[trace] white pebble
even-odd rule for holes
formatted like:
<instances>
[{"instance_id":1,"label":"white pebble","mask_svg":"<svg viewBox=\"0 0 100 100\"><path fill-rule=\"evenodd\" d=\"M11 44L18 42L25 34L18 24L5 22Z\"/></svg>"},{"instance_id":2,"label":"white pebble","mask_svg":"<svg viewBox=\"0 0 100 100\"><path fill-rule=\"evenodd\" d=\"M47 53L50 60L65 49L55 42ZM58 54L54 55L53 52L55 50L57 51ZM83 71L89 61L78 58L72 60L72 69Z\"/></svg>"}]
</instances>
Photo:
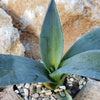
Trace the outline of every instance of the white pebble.
<instances>
[{"instance_id":1,"label":"white pebble","mask_svg":"<svg viewBox=\"0 0 100 100\"><path fill-rule=\"evenodd\" d=\"M81 85L84 81L82 78L79 82L79 85Z\"/></svg>"},{"instance_id":2,"label":"white pebble","mask_svg":"<svg viewBox=\"0 0 100 100\"><path fill-rule=\"evenodd\" d=\"M18 88L19 89L23 86L20 85L16 87Z\"/></svg>"},{"instance_id":3,"label":"white pebble","mask_svg":"<svg viewBox=\"0 0 100 100\"><path fill-rule=\"evenodd\" d=\"M30 84L26 83L25 86L25 88L29 88L30 86Z\"/></svg>"},{"instance_id":4,"label":"white pebble","mask_svg":"<svg viewBox=\"0 0 100 100\"><path fill-rule=\"evenodd\" d=\"M71 79L69 80L73 82L75 80L73 78L69 78Z\"/></svg>"},{"instance_id":5,"label":"white pebble","mask_svg":"<svg viewBox=\"0 0 100 100\"><path fill-rule=\"evenodd\" d=\"M59 88L65 90L67 88L64 86L59 86Z\"/></svg>"},{"instance_id":6,"label":"white pebble","mask_svg":"<svg viewBox=\"0 0 100 100\"><path fill-rule=\"evenodd\" d=\"M24 90L25 96L28 96L28 89L25 88Z\"/></svg>"},{"instance_id":7,"label":"white pebble","mask_svg":"<svg viewBox=\"0 0 100 100\"><path fill-rule=\"evenodd\" d=\"M57 99L53 96L51 96L51 100L55 100Z\"/></svg>"},{"instance_id":8,"label":"white pebble","mask_svg":"<svg viewBox=\"0 0 100 100\"><path fill-rule=\"evenodd\" d=\"M18 91L20 91L20 93L24 92L23 88L22 88Z\"/></svg>"},{"instance_id":9,"label":"white pebble","mask_svg":"<svg viewBox=\"0 0 100 100\"><path fill-rule=\"evenodd\" d=\"M42 98L38 98L38 100L44 100Z\"/></svg>"},{"instance_id":10,"label":"white pebble","mask_svg":"<svg viewBox=\"0 0 100 100\"><path fill-rule=\"evenodd\" d=\"M35 98L39 97L39 95L40 94L36 93L31 96Z\"/></svg>"},{"instance_id":11,"label":"white pebble","mask_svg":"<svg viewBox=\"0 0 100 100\"><path fill-rule=\"evenodd\" d=\"M66 94L62 91L61 90L60 94L63 98L65 95Z\"/></svg>"},{"instance_id":12,"label":"white pebble","mask_svg":"<svg viewBox=\"0 0 100 100\"><path fill-rule=\"evenodd\" d=\"M37 100L34 98L32 98L32 100Z\"/></svg>"},{"instance_id":13,"label":"white pebble","mask_svg":"<svg viewBox=\"0 0 100 100\"><path fill-rule=\"evenodd\" d=\"M40 93L41 89L41 85L37 85L37 93Z\"/></svg>"},{"instance_id":14,"label":"white pebble","mask_svg":"<svg viewBox=\"0 0 100 100\"><path fill-rule=\"evenodd\" d=\"M43 90L42 89L41 93L45 93L47 91Z\"/></svg>"},{"instance_id":15,"label":"white pebble","mask_svg":"<svg viewBox=\"0 0 100 100\"><path fill-rule=\"evenodd\" d=\"M79 89L82 89L83 87L83 85L81 85L80 84Z\"/></svg>"},{"instance_id":16,"label":"white pebble","mask_svg":"<svg viewBox=\"0 0 100 100\"><path fill-rule=\"evenodd\" d=\"M28 97L26 96L25 95L24 100L28 100Z\"/></svg>"},{"instance_id":17,"label":"white pebble","mask_svg":"<svg viewBox=\"0 0 100 100\"><path fill-rule=\"evenodd\" d=\"M38 82L38 85L42 85L42 83L40 82Z\"/></svg>"},{"instance_id":18,"label":"white pebble","mask_svg":"<svg viewBox=\"0 0 100 100\"><path fill-rule=\"evenodd\" d=\"M59 92L61 90L59 89L55 89L54 92Z\"/></svg>"},{"instance_id":19,"label":"white pebble","mask_svg":"<svg viewBox=\"0 0 100 100\"><path fill-rule=\"evenodd\" d=\"M51 90L47 90L45 94L48 96L52 94Z\"/></svg>"},{"instance_id":20,"label":"white pebble","mask_svg":"<svg viewBox=\"0 0 100 100\"><path fill-rule=\"evenodd\" d=\"M43 98L42 100L49 100L48 96L47 98Z\"/></svg>"},{"instance_id":21,"label":"white pebble","mask_svg":"<svg viewBox=\"0 0 100 100\"><path fill-rule=\"evenodd\" d=\"M32 96L29 96L29 100L32 100Z\"/></svg>"},{"instance_id":22,"label":"white pebble","mask_svg":"<svg viewBox=\"0 0 100 100\"><path fill-rule=\"evenodd\" d=\"M86 81L84 81L83 84L84 86L86 83Z\"/></svg>"},{"instance_id":23,"label":"white pebble","mask_svg":"<svg viewBox=\"0 0 100 100\"><path fill-rule=\"evenodd\" d=\"M18 94L20 92L17 90L14 91Z\"/></svg>"}]
</instances>

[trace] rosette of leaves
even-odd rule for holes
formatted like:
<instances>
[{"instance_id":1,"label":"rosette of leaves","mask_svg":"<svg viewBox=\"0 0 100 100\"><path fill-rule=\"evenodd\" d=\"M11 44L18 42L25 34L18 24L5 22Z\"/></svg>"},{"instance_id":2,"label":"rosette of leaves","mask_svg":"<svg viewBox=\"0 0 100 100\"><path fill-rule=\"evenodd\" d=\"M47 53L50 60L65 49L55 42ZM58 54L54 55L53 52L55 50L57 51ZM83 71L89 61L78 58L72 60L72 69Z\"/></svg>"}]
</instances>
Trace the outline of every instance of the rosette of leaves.
<instances>
[{"instance_id":1,"label":"rosette of leaves","mask_svg":"<svg viewBox=\"0 0 100 100\"><path fill-rule=\"evenodd\" d=\"M63 44L64 46L63 39L63 35L59 17L58 14L55 2L54 0L50 0L50 1L47 12L45 17L44 22L42 26L40 38L40 50L42 63L28 58L17 56L10 55L6 55L0 54L0 87L4 87L5 86L18 84L23 83L31 83L43 82L49 89L53 90L59 86L60 85L62 85L67 74L75 74L80 75L91 78L100 80L100 28L94 29L96 30L91 31L85 35L77 41L75 43L64 56L65 57L62 57L63 49ZM67 91L65 91L66 95L65 99L59 96L58 97L62 100L72 100L71 96L69 95Z\"/></svg>"}]
</instances>

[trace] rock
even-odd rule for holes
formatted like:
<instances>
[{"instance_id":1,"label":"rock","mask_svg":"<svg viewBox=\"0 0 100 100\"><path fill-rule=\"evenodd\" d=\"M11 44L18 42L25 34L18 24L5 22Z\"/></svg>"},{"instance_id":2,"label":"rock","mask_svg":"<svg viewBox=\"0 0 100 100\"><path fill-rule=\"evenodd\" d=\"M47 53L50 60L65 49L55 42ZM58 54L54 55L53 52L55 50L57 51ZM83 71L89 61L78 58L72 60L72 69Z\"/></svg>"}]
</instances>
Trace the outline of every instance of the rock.
<instances>
[{"instance_id":1,"label":"rock","mask_svg":"<svg viewBox=\"0 0 100 100\"><path fill-rule=\"evenodd\" d=\"M59 89L55 89L54 92L59 92L61 90Z\"/></svg>"},{"instance_id":2,"label":"rock","mask_svg":"<svg viewBox=\"0 0 100 100\"><path fill-rule=\"evenodd\" d=\"M23 93L24 95L24 90L25 89L21 88L19 89L20 93Z\"/></svg>"},{"instance_id":3,"label":"rock","mask_svg":"<svg viewBox=\"0 0 100 100\"><path fill-rule=\"evenodd\" d=\"M18 90L14 90L16 91L14 92L18 94L20 92Z\"/></svg>"},{"instance_id":4,"label":"rock","mask_svg":"<svg viewBox=\"0 0 100 100\"><path fill-rule=\"evenodd\" d=\"M24 56L24 51L25 51L23 46L19 39L20 37L20 36L17 29L13 27L12 20L12 19L4 10L0 8L0 53L3 54L11 54L15 55Z\"/></svg>"},{"instance_id":5,"label":"rock","mask_svg":"<svg viewBox=\"0 0 100 100\"><path fill-rule=\"evenodd\" d=\"M59 86L59 88L65 90L67 88L64 86Z\"/></svg>"},{"instance_id":6,"label":"rock","mask_svg":"<svg viewBox=\"0 0 100 100\"><path fill-rule=\"evenodd\" d=\"M38 98L37 100L44 100L42 98Z\"/></svg>"},{"instance_id":7,"label":"rock","mask_svg":"<svg viewBox=\"0 0 100 100\"><path fill-rule=\"evenodd\" d=\"M36 98L40 96L38 95L40 94L36 93L31 96L34 98Z\"/></svg>"},{"instance_id":8,"label":"rock","mask_svg":"<svg viewBox=\"0 0 100 100\"><path fill-rule=\"evenodd\" d=\"M30 95L31 95L36 92L35 89L36 91L36 86L35 88L34 84L31 84L30 89Z\"/></svg>"},{"instance_id":9,"label":"rock","mask_svg":"<svg viewBox=\"0 0 100 100\"><path fill-rule=\"evenodd\" d=\"M88 83L87 81L86 87L84 87L84 88L75 99L76 100L100 100L100 82L99 81L91 80L93 79L88 79Z\"/></svg>"},{"instance_id":10,"label":"rock","mask_svg":"<svg viewBox=\"0 0 100 100\"><path fill-rule=\"evenodd\" d=\"M25 95L24 100L29 100L27 96L26 97Z\"/></svg>"},{"instance_id":11,"label":"rock","mask_svg":"<svg viewBox=\"0 0 100 100\"><path fill-rule=\"evenodd\" d=\"M34 98L32 98L32 100L37 100Z\"/></svg>"},{"instance_id":12,"label":"rock","mask_svg":"<svg viewBox=\"0 0 100 100\"><path fill-rule=\"evenodd\" d=\"M63 98L64 97L66 96L64 92L62 91L61 90L60 94Z\"/></svg>"},{"instance_id":13,"label":"rock","mask_svg":"<svg viewBox=\"0 0 100 100\"><path fill-rule=\"evenodd\" d=\"M20 96L16 95L15 91L14 93L13 91L13 87L9 86L2 91L4 92L0 92L0 100L23 100Z\"/></svg>"},{"instance_id":14,"label":"rock","mask_svg":"<svg viewBox=\"0 0 100 100\"><path fill-rule=\"evenodd\" d=\"M51 100L56 100L56 98L52 96L51 95Z\"/></svg>"},{"instance_id":15,"label":"rock","mask_svg":"<svg viewBox=\"0 0 100 100\"><path fill-rule=\"evenodd\" d=\"M26 87L28 89L30 86L29 82L28 84L27 82L25 85L25 89Z\"/></svg>"},{"instance_id":16,"label":"rock","mask_svg":"<svg viewBox=\"0 0 100 100\"><path fill-rule=\"evenodd\" d=\"M29 100L32 100L32 96L29 96Z\"/></svg>"},{"instance_id":17,"label":"rock","mask_svg":"<svg viewBox=\"0 0 100 100\"><path fill-rule=\"evenodd\" d=\"M41 99L43 100L51 100L47 97L45 98Z\"/></svg>"},{"instance_id":18,"label":"rock","mask_svg":"<svg viewBox=\"0 0 100 100\"><path fill-rule=\"evenodd\" d=\"M39 93L41 92L41 85L37 85L37 87L36 92Z\"/></svg>"},{"instance_id":19,"label":"rock","mask_svg":"<svg viewBox=\"0 0 100 100\"><path fill-rule=\"evenodd\" d=\"M80 91L83 87L83 85L79 85L79 86Z\"/></svg>"},{"instance_id":20,"label":"rock","mask_svg":"<svg viewBox=\"0 0 100 100\"><path fill-rule=\"evenodd\" d=\"M47 90L45 93L47 97L48 96L52 94L51 90Z\"/></svg>"},{"instance_id":21,"label":"rock","mask_svg":"<svg viewBox=\"0 0 100 100\"><path fill-rule=\"evenodd\" d=\"M28 95L29 94L28 89L24 88L24 91L26 98Z\"/></svg>"},{"instance_id":22,"label":"rock","mask_svg":"<svg viewBox=\"0 0 100 100\"><path fill-rule=\"evenodd\" d=\"M38 59L40 58L39 47L39 37L41 29L41 25L42 25L45 14L50 0L42 0L44 1L38 0L1 0L0 2L0 6L4 9L12 16L13 20L14 26L18 28L20 33L21 33L21 40L26 48L26 53L25 51L26 56L31 58ZM55 0L59 14L61 21L63 31L64 39L64 53L68 50L73 43L86 33L91 30L100 26L100 17L99 19L100 14L99 9L100 11L100 5L99 0Z\"/></svg>"}]
</instances>

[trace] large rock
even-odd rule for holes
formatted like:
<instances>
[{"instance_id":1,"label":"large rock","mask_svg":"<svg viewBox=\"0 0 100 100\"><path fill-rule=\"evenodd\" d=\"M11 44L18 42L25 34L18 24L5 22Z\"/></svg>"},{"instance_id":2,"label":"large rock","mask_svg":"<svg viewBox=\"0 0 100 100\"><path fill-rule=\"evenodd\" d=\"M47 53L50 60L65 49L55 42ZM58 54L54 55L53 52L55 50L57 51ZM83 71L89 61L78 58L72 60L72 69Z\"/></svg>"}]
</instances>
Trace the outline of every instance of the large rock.
<instances>
[{"instance_id":1,"label":"large rock","mask_svg":"<svg viewBox=\"0 0 100 100\"><path fill-rule=\"evenodd\" d=\"M0 92L0 100L23 100L20 96L16 95L17 94L13 91L13 87L11 86L6 87L3 91L4 92Z\"/></svg>"},{"instance_id":2,"label":"large rock","mask_svg":"<svg viewBox=\"0 0 100 100\"><path fill-rule=\"evenodd\" d=\"M0 54L11 54L15 55L24 56L24 51L25 51L24 47L20 41L20 35L17 29L13 27L12 20L12 19L4 10L0 8ZM16 95L13 90L13 87L11 86L8 87L0 88L0 100L21 100L21 98ZM3 88L4 90L1 92L1 91Z\"/></svg>"},{"instance_id":3,"label":"large rock","mask_svg":"<svg viewBox=\"0 0 100 100\"><path fill-rule=\"evenodd\" d=\"M7 10L7 11L13 18L14 25L19 29L22 34L21 35L21 40L26 48L26 56L33 58L38 59L40 58L39 47L39 38L41 27L46 11L48 4L50 0L1 0L0 3L1 7ZM100 0L55 0L57 5L57 7L59 14L61 20L64 37L64 53L68 50L73 43L82 36L89 31L100 26L100 17L99 19L100 13Z\"/></svg>"},{"instance_id":4,"label":"large rock","mask_svg":"<svg viewBox=\"0 0 100 100\"><path fill-rule=\"evenodd\" d=\"M100 82L98 81L93 80L89 79L88 80L86 87L82 90L84 91L81 91L81 92L75 100L100 100Z\"/></svg>"},{"instance_id":5,"label":"large rock","mask_svg":"<svg viewBox=\"0 0 100 100\"><path fill-rule=\"evenodd\" d=\"M24 52L25 50L22 44L19 39L19 35L20 37L18 30L17 29L13 27L12 20L12 19L4 10L0 8L0 53L3 54L11 54L15 55L24 56Z\"/></svg>"}]
</instances>

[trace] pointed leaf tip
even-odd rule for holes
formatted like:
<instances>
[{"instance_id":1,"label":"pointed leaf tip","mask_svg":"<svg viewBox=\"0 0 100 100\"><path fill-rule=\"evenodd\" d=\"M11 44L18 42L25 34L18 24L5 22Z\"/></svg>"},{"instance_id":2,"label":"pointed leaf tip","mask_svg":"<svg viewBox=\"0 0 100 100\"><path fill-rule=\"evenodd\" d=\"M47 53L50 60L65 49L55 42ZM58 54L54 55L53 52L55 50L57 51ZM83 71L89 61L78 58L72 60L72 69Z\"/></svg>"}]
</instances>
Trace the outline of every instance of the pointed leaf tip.
<instances>
[{"instance_id":1,"label":"pointed leaf tip","mask_svg":"<svg viewBox=\"0 0 100 100\"><path fill-rule=\"evenodd\" d=\"M44 21L42 27L40 37L40 51L42 60L44 63L47 69L51 71L51 72L57 69L62 57L63 47L63 35L60 21L56 6L55 2L53 1L55 0L51 0L49 5L48 8Z\"/></svg>"}]
</instances>

